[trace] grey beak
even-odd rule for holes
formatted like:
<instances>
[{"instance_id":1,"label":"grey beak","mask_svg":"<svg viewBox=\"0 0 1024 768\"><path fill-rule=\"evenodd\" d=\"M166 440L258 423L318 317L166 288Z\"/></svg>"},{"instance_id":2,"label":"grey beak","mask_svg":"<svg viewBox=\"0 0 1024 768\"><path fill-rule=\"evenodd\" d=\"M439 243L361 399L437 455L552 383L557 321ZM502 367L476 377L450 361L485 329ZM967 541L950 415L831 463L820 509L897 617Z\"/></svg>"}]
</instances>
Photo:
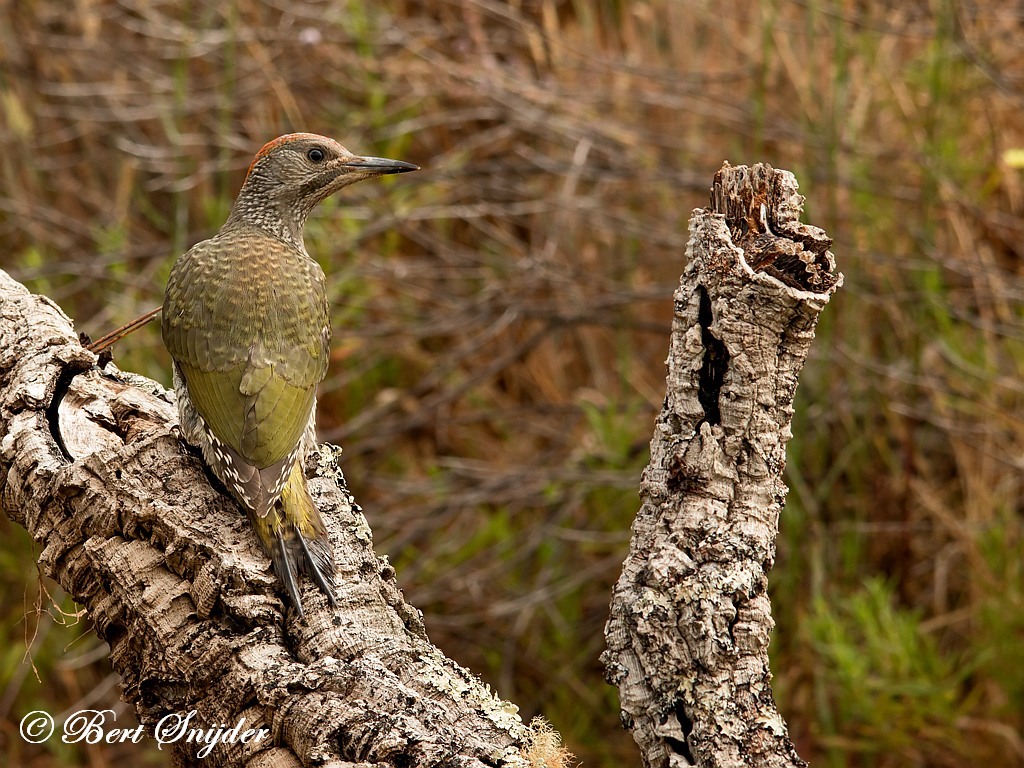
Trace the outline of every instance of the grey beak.
<instances>
[{"instance_id":1,"label":"grey beak","mask_svg":"<svg viewBox=\"0 0 1024 768\"><path fill-rule=\"evenodd\" d=\"M377 157L356 157L347 161L342 165L355 169L370 171L380 175L391 174L395 174L420 170L419 166L407 162Z\"/></svg>"}]
</instances>

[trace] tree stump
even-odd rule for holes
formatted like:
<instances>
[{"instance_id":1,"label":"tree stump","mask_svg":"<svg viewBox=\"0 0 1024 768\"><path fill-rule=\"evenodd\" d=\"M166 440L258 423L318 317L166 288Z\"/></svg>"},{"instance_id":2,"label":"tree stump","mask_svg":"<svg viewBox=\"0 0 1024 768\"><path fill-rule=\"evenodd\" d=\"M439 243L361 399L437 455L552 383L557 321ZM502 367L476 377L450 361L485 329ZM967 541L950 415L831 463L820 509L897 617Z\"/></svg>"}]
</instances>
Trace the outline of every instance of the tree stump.
<instances>
[{"instance_id":1,"label":"tree stump","mask_svg":"<svg viewBox=\"0 0 1024 768\"><path fill-rule=\"evenodd\" d=\"M630 550L612 597L604 657L607 680L619 688L622 724L631 731L649 768L698 765L705 768L802 766L771 695L768 647L772 624L766 577L774 561L779 518L787 490L782 478L798 376L812 341L819 314L842 281L824 231L798 223L803 201L793 174L763 165L731 167L727 164L716 174L709 208L695 210L690 221L689 260L676 293L668 362L667 395L651 443L651 458L640 483L641 508L634 523Z\"/></svg>"}]
</instances>

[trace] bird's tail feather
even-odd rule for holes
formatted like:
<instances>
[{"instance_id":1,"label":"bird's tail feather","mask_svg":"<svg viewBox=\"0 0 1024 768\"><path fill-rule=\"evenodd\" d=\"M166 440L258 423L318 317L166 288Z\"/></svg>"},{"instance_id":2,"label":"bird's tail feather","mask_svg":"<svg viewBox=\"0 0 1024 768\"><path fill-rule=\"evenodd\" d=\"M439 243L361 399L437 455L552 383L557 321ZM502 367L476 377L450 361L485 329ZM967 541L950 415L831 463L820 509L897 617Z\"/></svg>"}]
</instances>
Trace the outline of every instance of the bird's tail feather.
<instances>
[{"instance_id":1,"label":"bird's tail feather","mask_svg":"<svg viewBox=\"0 0 1024 768\"><path fill-rule=\"evenodd\" d=\"M332 606L336 607L335 584L335 566L325 526L309 493L300 464L296 462L279 500L264 518L253 520L258 535L265 549L271 557L275 571L283 583L290 601L301 618L303 614L298 583L299 572L307 574L325 595Z\"/></svg>"}]
</instances>

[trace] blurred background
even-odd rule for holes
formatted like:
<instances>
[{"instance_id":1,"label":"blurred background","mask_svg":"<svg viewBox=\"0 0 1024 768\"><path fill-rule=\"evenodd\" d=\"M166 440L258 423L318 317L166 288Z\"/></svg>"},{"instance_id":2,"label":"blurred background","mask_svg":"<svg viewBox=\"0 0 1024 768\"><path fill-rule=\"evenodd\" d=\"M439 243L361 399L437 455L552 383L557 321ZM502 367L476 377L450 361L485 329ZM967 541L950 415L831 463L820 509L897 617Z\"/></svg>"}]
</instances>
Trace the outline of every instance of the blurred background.
<instances>
[{"instance_id":1,"label":"blurred background","mask_svg":"<svg viewBox=\"0 0 1024 768\"><path fill-rule=\"evenodd\" d=\"M354 187L324 204L307 227L306 245L327 273L335 328L330 375L320 391L320 439L344 445L345 473L410 601L424 611L431 639L531 715L545 714L586 767L640 765L598 661L609 594L624 556L653 423L661 403L673 290L684 266L689 212L703 205L718 166L764 161L795 172L808 199L805 220L828 231L847 283L826 309L798 393L778 560L770 578L776 626L772 647L775 693L801 755L821 766L1024 766L1024 624L1022 508L1024 321L1024 5L1000 0L906 2L646 0L240 0L233 4L147 0L0 2L0 267L57 302L94 338L158 305L173 257L220 226L256 149L277 134L300 129L333 135L353 151L418 162L420 173ZM87 748L23 743L17 723L30 710L118 709L118 726L135 724L85 615L34 566L37 550L22 530L0 518L0 765L168 765L152 743ZM117 345L116 364L170 384L169 362L154 324Z\"/></svg>"}]
</instances>

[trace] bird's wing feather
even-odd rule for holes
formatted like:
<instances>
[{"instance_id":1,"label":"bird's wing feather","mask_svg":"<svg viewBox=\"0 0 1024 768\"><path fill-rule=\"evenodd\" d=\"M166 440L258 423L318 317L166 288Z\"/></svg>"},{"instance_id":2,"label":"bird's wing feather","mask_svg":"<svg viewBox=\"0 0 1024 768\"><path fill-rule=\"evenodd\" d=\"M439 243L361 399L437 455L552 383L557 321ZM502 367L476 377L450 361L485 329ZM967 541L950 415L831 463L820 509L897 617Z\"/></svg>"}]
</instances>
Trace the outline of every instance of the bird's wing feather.
<instances>
[{"instance_id":1,"label":"bird's wing feather","mask_svg":"<svg viewBox=\"0 0 1024 768\"><path fill-rule=\"evenodd\" d=\"M164 342L181 371L195 408L217 438L262 475L286 475L314 408L316 387L326 374L329 344L327 299L322 270L306 255L266 236L233 235L201 242L176 262L165 299L163 329Z\"/></svg>"},{"instance_id":2,"label":"bird's wing feather","mask_svg":"<svg viewBox=\"0 0 1024 768\"><path fill-rule=\"evenodd\" d=\"M240 391L240 382L244 375L244 368L225 371L204 371L179 361L179 367L197 411L217 437L255 467L263 469L287 457L299 442L308 424L315 396L315 390L292 386L280 376L268 376L260 389L244 395Z\"/></svg>"}]
</instances>

